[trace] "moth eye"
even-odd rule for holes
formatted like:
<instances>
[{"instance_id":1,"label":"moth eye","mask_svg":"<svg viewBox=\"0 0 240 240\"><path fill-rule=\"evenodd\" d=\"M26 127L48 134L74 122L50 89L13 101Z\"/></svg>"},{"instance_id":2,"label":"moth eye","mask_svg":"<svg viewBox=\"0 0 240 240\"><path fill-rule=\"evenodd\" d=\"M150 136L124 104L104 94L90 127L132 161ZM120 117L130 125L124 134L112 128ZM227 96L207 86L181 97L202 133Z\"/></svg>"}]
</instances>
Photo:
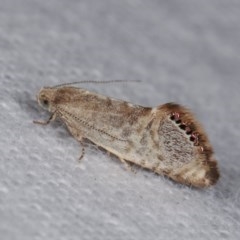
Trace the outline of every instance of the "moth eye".
<instances>
[{"instance_id":1,"label":"moth eye","mask_svg":"<svg viewBox=\"0 0 240 240\"><path fill-rule=\"evenodd\" d=\"M47 99L43 99L41 102L43 106L47 107L49 105L49 101Z\"/></svg>"},{"instance_id":2,"label":"moth eye","mask_svg":"<svg viewBox=\"0 0 240 240\"><path fill-rule=\"evenodd\" d=\"M48 105L49 101L48 103L48 100L45 100L43 101L44 105Z\"/></svg>"}]
</instances>

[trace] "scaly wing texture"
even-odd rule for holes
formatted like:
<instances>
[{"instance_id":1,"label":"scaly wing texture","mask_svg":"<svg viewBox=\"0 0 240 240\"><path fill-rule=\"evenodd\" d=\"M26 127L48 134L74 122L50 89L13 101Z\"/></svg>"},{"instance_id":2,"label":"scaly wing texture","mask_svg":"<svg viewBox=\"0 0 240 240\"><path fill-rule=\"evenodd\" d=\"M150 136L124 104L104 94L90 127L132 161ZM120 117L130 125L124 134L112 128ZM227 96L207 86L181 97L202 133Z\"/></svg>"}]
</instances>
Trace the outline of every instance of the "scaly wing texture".
<instances>
[{"instance_id":1,"label":"scaly wing texture","mask_svg":"<svg viewBox=\"0 0 240 240\"><path fill-rule=\"evenodd\" d=\"M189 110L177 104L169 103L164 105L160 106L159 111L162 116L164 112L164 116L160 122L158 131L160 144L162 145L165 158L168 159L169 167L168 175L173 179L179 182L198 187L205 187L216 183L219 177L219 174L216 162L213 157L213 150L206 134L201 126Z\"/></svg>"},{"instance_id":2,"label":"scaly wing texture","mask_svg":"<svg viewBox=\"0 0 240 240\"><path fill-rule=\"evenodd\" d=\"M113 99L81 89L69 87L58 88L53 102L60 116L66 124L70 131L76 139L87 138L121 158L150 169L159 173L164 174L181 183L198 187L203 187L215 184L219 177L216 161L212 157L213 151L206 134L191 112L185 108L177 104L169 103L153 109L130 104L126 102ZM146 136L146 144L144 141L144 136Z\"/></svg>"}]
</instances>

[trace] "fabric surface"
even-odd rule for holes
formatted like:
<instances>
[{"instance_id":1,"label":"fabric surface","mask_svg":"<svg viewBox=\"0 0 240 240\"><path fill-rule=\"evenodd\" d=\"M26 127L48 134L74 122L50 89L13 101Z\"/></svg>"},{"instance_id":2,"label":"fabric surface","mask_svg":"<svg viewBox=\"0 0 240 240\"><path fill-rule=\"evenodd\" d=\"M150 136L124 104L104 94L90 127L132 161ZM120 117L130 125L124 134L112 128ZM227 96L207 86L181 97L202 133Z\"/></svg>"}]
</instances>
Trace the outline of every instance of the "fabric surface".
<instances>
[{"instance_id":1,"label":"fabric surface","mask_svg":"<svg viewBox=\"0 0 240 240\"><path fill-rule=\"evenodd\" d=\"M233 0L215 0L211 1L175 0L169 1L145 0L94 0L2 0L0 4L0 148L0 235L3 240L22 239L49 239L53 240L70 239L139 239L240 239L240 176L239 131L240 113L239 109L240 71L240 2ZM177 102L190 108L205 127L215 151L221 173L221 177L216 186L203 190L198 190L177 184L143 169L137 168L135 173L127 171L118 159L105 153L95 146L88 144L84 158L79 164L78 160L81 150L79 143L72 138L62 123L57 121L47 126L34 125L31 120L46 120L49 114L37 106L36 95L41 87L68 82L93 79L98 80L123 79L128 80L142 80L142 83L87 85L80 86L90 90L145 106L155 106L168 102Z\"/></svg>"}]
</instances>

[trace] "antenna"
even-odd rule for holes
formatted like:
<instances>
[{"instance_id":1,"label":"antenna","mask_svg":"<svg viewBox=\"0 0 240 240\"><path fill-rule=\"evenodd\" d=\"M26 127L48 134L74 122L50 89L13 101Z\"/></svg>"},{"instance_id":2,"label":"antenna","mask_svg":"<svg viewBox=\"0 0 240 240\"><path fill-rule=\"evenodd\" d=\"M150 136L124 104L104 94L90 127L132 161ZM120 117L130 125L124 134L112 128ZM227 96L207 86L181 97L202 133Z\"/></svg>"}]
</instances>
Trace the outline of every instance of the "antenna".
<instances>
[{"instance_id":1,"label":"antenna","mask_svg":"<svg viewBox=\"0 0 240 240\"><path fill-rule=\"evenodd\" d=\"M112 83L121 83L136 82L141 82L141 80L105 80L101 81L93 80L85 80L81 81L68 83L65 83L53 86L53 88L56 88L64 86L68 86L80 84L85 83L103 84Z\"/></svg>"}]
</instances>

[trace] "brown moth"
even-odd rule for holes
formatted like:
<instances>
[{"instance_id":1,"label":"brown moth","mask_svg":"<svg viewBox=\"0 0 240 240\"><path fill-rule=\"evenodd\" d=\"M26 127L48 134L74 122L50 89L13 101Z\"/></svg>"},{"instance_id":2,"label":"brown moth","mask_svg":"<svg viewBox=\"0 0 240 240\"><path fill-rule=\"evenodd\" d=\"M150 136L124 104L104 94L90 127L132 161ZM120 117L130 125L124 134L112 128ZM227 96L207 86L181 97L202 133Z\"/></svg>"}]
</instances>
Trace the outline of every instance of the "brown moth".
<instances>
[{"instance_id":1,"label":"brown moth","mask_svg":"<svg viewBox=\"0 0 240 240\"><path fill-rule=\"evenodd\" d=\"M111 98L80 88L73 87L66 84L53 87L45 87L40 90L37 97L40 106L52 113L51 117L45 122L35 121L35 123L46 124L58 117L65 123L68 129L75 139L81 143L85 139L87 139L111 153L117 156L125 165L129 162L150 170L158 174L164 175L180 183L200 188L210 186L216 183L219 177L219 173L217 163L213 157L213 150L206 134L201 126L190 111L184 107L174 103L168 103L152 108L136 105L123 101Z\"/></svg>"}]
</instances>

